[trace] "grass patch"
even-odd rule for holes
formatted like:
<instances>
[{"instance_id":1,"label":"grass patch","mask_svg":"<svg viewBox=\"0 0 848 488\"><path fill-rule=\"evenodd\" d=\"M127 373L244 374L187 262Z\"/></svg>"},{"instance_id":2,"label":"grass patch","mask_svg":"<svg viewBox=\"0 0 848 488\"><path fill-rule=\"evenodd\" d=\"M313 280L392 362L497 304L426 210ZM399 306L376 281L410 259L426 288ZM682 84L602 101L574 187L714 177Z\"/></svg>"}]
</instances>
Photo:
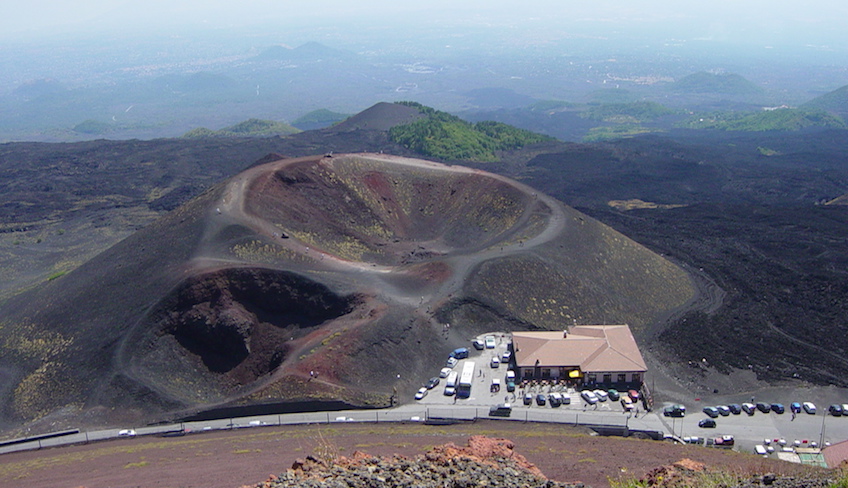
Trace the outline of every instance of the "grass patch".
<instances>
[{"instance_id":1,"label":"grass patch","mask_svg":"<svg viewBox=\"0 0 848 488\"><path fill-rule=\"evenodd\" d=\"M148 465L148 462L143 460L138 462L133 463L129 463L124 466L124 469L144 467Z\"/></svg>"}]
</instances>

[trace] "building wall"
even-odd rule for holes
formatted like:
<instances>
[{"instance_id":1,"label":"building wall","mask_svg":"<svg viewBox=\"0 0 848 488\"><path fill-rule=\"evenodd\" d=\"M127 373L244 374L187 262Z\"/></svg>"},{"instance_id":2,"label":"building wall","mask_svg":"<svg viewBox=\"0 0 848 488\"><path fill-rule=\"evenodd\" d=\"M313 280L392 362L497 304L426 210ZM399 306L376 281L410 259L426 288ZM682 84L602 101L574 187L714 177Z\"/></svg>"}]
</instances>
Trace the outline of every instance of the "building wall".
<instances>
[{"instance_id":1,"label":"building wall","mask_svg":"<svg viewBox=\"0 0 848 488\"><path fill-rule=\"evenodd\" d=\"M644 372L584 372L583 382L597 384L630 383L641 383L644 379ZM518 379L549 379L553 380L564 379L568 379L568 372L577 368L573 367L541 366L537 368L531 367L524 367L518 368Z\"/></svg>"}]
</instances>

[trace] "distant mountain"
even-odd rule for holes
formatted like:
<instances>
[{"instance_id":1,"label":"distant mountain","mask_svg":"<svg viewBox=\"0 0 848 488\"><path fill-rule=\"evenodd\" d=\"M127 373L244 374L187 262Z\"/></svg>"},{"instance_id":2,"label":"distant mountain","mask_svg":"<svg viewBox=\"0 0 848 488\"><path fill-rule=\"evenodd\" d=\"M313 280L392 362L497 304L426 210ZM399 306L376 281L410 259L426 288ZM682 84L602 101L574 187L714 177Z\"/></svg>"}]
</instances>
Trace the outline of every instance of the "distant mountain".
<instances>
[{"instance_id":1,"label":"distant mountain","mask_svg":"<svg viewBox=\"0 0 848 488\"><path fill-rule=\"evenodd\" d=\"M263 137L270 136L287 135L299 132L298 129L288 124L280 122L252 118L237 124L216 131L205 128L197 128L184 134L183 138L214 137Z\"/></svg>"},{"instance_id":2,"label":"distant mountain","mask_svg":"<svg viewBox=\"0 0 848 488\"><path fill-rule=\"evenodd\" d=\"M258 60L285 60L299 62L334 59L338 60L343 59L348 59L354 57L355 53L349 51L332 48L320 43L314 42L308 42L295 48L291 48L283 46L273 46L266 49L255 57Z\"/></svg>"},{"instance_id":3,"label":"distant mountain","mask_svg":"<svg viewBox=\"0 0 848 488\"><path fill-rule=\"evenodd\" d=\"M631 123L648 122L663 116L675 113L676 111L654 102L643 101L643 102L604 104L592 106L587 110L581 113L582 117L599 121L619 123Z\"/></svg>"},{"instance_id":4,"label":"distant mountain","mask_svg":"<svg viewBox=\"0 0 848 488\"><path fill-rule=\"evenodd\" d=\"M821 110L832 113L836 113L845 116L848 112L848 85L840 88L815 98L802 105L801 108L810 109Z\"/></svg>"},{"instance_id":5,"label":"distant mountain","mask_svg":"<svg viewBox=\"0 0 848 488\"><path fill-rule=\"evenodd\" d=\"M762 89L740 75L731 73L716 74L705 72L699 72L687 76L671 84L669 88L673 91L694 94L712 94L735 95L755 95L763 93Z\"/></svg>"},{"instance_id":6,"label":"distant mountain","mask_svg":"<svg viewBox=\"0 0 848 488\"><path fill-rule=\"evenodd\" d=\"M301 130L310 130L326 128L336 123L344 120L351 116L350 114L345 114L334 112L324 108L312 111L304 115L293 121L291 125Z\"/></svg>"}]
</instances>

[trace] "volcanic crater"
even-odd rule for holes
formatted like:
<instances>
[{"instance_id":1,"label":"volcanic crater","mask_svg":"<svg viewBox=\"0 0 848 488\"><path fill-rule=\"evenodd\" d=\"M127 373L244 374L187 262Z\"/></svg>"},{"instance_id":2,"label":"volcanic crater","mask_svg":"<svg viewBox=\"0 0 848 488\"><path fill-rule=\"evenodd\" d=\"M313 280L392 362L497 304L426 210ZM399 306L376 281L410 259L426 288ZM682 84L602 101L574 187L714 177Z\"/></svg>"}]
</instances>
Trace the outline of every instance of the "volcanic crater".
<instances>
[{"instance_id":1,"label":"volcanic crater","mask_svg":"<svg viewBox=\"0 0 848 488\"><path fill-rule=\"evenodd\" d=\"M57 281L22 296L13 320L37 322L44 331L60 332L69 346L44 360L76 386L71 394L31 380L44 366L34 357L14 364L21 374L10 380L12 423L122 405L121 414L155 419L226 406L289 402L341 401L360 406L386 406L396 390L405 399L455 347L466 345L474 335L493 330L559 329L570 323L629 323L638 334L661 315L688 305L696 292L688 275L676 266L606 226L518 182L478 170L380 154L344 154L281 160L254 166L184 205ZM23 399L40 407L35 417L22 407ZM0 336L15 333L15 325L0 329Z\"/></svg>"}]
</instances>

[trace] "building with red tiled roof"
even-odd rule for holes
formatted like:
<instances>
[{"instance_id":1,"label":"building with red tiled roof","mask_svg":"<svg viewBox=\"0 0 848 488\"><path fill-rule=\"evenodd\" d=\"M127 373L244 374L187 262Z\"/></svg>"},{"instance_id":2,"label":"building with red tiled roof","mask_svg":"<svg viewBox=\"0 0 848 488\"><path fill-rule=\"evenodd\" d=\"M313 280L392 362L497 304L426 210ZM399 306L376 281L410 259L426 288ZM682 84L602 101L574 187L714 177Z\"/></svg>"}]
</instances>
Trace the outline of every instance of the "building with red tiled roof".
<instances>
[{"instance_id":1,"label":"building with red tiled roof","mask_svg":"<svg viewBox=\"0 0 848 488\"><path fill-rule=\"evenodd\" d=\"M647 367L628 325L580 325L572 327L568 331L512 332L512 344L518 377L522 379L543 379L558 380L563 379L586 384L602 383L606 385L641 385Z\"/></svg>"}]
</instances>

